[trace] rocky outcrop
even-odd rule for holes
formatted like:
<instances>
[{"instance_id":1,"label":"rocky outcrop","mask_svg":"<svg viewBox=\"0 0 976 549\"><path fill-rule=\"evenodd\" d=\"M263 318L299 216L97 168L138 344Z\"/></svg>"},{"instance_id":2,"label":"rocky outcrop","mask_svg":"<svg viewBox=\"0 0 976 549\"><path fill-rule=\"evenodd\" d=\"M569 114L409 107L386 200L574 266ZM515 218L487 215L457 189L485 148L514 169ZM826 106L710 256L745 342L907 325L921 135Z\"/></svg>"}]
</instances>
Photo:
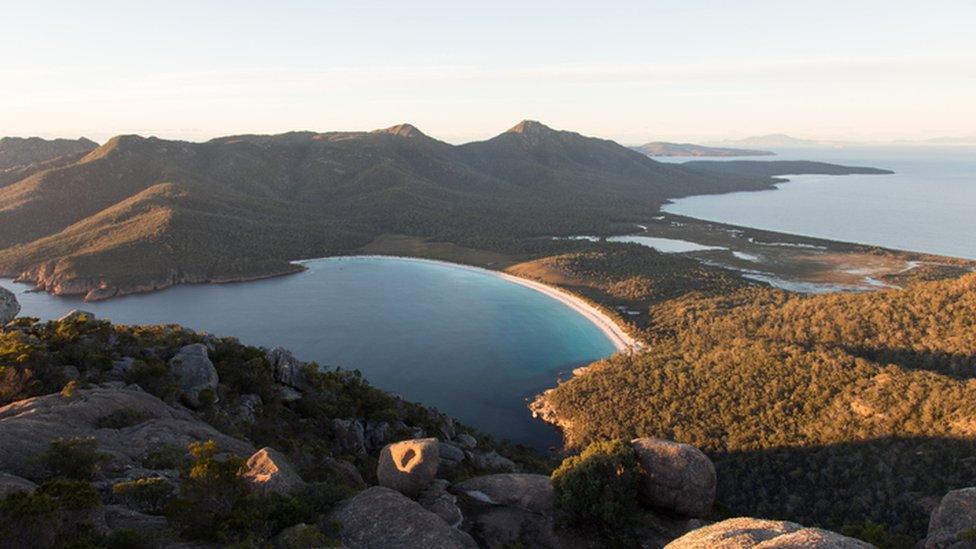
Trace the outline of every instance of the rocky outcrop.
<instances>
[{"instance_id":1,"label":"rocky outcrop","mask_svg":"<svg viewBox=\"0 0 976 549\"><path fill-rule=\"evenodd\" d=\"M284 495L293 494L305 487L305 483L292 465L285 456L273 448L265 447L253 454L246 462L243 476L253 491L262 494L278 493Z\"/></svg>"},{"instance_id":2,"label":"rocky outcrop","mask_svg":"<svg viewBox=\"0 0 976 549\"><path fill-rule=\"evenodd\" d=\"M167 527L167 521L165 517L145 514L120 505L105 505L96 509L93 514L93 524L98 531L106 535L118 530L133 530L145 533L153 531L164 531Z\"/></svg>"},{"instance_id":3,"label":"rocky outcrop","mask_svg":"<svg viewBox=\"0 0 976 549\"><path fill-rule=\"evenodd\" d=\"M34 477L39 466L34 458L46 450L53 439L95 438L99 451L110 454L109 469L124 470L138 465L149 450L166 445L185 447L189 442L215 440L221 449L241 455L250 455L255 449L248 443L225 435L183 409L173 407L134 386L118 388L104 386L79 391L69 398L54 394L22 400L0 408L0 470L29 478ZM145 418L136 424L118 429L98 427L100 419L119 412L133 413Z\"/></svg>"},{"instance_id":4,"label":"rocky outcrop","mask_svg":"<svg viewBox=\"0 0 976 549\"><path fill-rule=\"evenodd\" d=\"M464 517L457 504L457 497L448 491L449 482L441 479L436 479L422 491L416 501L426 509L440 517L451 526L456 528L460 526Z\"/></svg>"},{"instance_id":5,"label":"rocky outcrop","mask_svg":"<svg viewBox=\"0 0 976 549\"><path fill-rule=\"evenodd\" d=\"M305 380L304 373L306 363L299 360L288 350L280 347L275 347L267 352L266 357L273 369L275 380L281 384L300 389L303 385Z\"/></svg>"},{"instance_id":6,"label":"rocky outcrop","mask_svg":"<svg viewBox=\"0 0 976 549\"><path fill-rule=\"evenodd\" d=\"M205 390L213 391L213 397L216 402L216 388L219 382L217 371L210 359L205 345L199 343L183 346L169 362L169 368L177 377L182 397L189 405L195 408L201 406L200 393Z\"/></svg>"},{"instance_id":7,"label":"rocky outcrop","mask_svg":"<svg viewBox=\"0 0 976 549\"><path fill-rule=\"evenodd\" d=\"M641 470L640 497L644 503L654 508L675 512L688 517L705 517L709 515L715 497L716 485L716 473L712 462L699 450L693 446L655 438L639 438L631 442L637 456Z\"/></svg>"},{"instance_id":8,"label":"rocky outcrop","mask_svg":"<svg viewBox=\"0 0 976 549\"><path fill-rule=\"evenodd\" d=\"M924 544L925 549L937 549L960 546L969 546L970 540L964 540L962 536L976 531L976 487L970 487L947 492L931 515L927 535Z\"/></svg>"},{"instance_id":9,"label":"rocky outcrop","mask_svg":"<svg viewBox=\"0 0 976 549\"><path fill-rule=\"evenodd\" d=\"M874 547L868 543L833 532L815 528L809 528L790 522L749 518L742 517L730 519L695 530L669 543L666 549L698 549L702 548L727 549L752 548L760 549L787 548L857 549L868 549Z\"/></svg>"},{"instance_id":10,"label":"rocky outcrop","mask_svg":"<svg viewBox=\"0 0 976 549\"><path fill-rule=\"evenodd\" d=\"M93 313L77 309L73 309L58 319L57 322L80 322L93 320L97 317Z\"/></svg>"},{"instance_id":11,"label":"rocky outcrop","mask_svg":"<svg viewBox=\"0 0 976 549\"><path fill-rule=\"evenodd\" d=\"M383 487L372 487L338 504L323 519L324 524L337 523L340 528L340 537L344 545L352 549L366 548L373 549L384 549L473 548L478 546L469 535L452 527L440 517L396 491Z\"/></svg>"},{"instance_id":12,"label":"rocky outcrop","mask_svg":"<svg viewBox=\"0 0 976 549\"><path fill-rule=\"evenodd\" d=\"M436 477L440 463L438 441L434 438L426 438L401 441L385 446L381 452L377 468L377 477L380 485L397 491L407 496L414 497L420 494Z\"/></svg>"},{"instance_id":13,"label":"rocky outcrop","mask_svg":"<svg viewBox=\"0 0 976 549\"><path fill-rule=\"evenodd\" d=\"M36 484L26 479L13 475L2 472L0 472L0 499L9 494L15 492L23 492L32 493L38 488Z\"/></svg>"},{"instance_id":14,"label":"rocky outcrop","mask_svg":"<svg viewBox=\"0 0 976 549\"><path fill-rule=\"evenodd\" d=\"M0 288L0 327L5 325L17 317L21 309L19 302L14 294L4 288Z\"/></svg>"},{"instance_id":15,"label":"rocky outcrop","mask_svg":"<svg viewBox=\"0 0 976 549\"><path fill-rule=\"evenodd\" d=\"M363 423L355 419L341 419L337 418L332 420L332 424L335 440L336 449L341 453L349 453L359 455L366 454L364 426Z\"/></svg>"},{"instance_id":16,"label":"rocky outcrop","mask_svg":"<svg viewBox=\"0 0 976 549\"><path fill-rule=\"evenodd\" d=\"M350 462L328 457L323 460L322 466L332 472L335 478L341 482L353 488L358 489L365 488L367 484L358 469Z\"/></svg>"},{"instance_id":17,"label":"rocky outcrop","mask_svg":"<svg viewBox=\"0 0 976 549\"><path fill-rule=\"evenodd\" d=\"M516 545L535 547L562 547L571 546L566 540L562 540L556 530L553 502L553 489L547 476L530 474L494 474L470 479L452 486L449 490L458 496L458 504L464 515L463 529L472 533L479 545L490 547Z\"/></svg>"},{"instance_id":18,"label":"rocky outcrop","mask_svg":"<svg viewBox=\"0 0 976 549\"><path fill-rule=\"evenodd\" d=\"M465 453L475 468L482 471L501 472L512 472L516 470L516 464L509 459L499 454L493 450L482 452L472 450Z\"/></svg>"},{"instance_id":19,"label":"rocky outcrop","mask_svg":"<svg viewBox=\"0 0 976 549\"><path fill-rule=\"evenodd\" d=\"M466 459L465 452L453 444L445 442L438 442L441 465L450 468L455 467Z\"/></svg>"}]
</instances>

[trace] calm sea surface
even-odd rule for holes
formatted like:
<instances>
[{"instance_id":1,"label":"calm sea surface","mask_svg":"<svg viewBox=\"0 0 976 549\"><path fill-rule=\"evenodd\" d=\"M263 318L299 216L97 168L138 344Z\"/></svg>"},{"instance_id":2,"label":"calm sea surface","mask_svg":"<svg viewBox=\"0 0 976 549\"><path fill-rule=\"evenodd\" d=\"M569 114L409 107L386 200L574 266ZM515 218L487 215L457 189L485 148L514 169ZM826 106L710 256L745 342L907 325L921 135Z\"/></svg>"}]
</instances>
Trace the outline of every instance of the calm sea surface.
<instances>
[{"instance_id":1,"label":"calm sea surface","mask_svg":"<svg viewBox=\"0 0 976 549\"><path fill-rule=\"evenodd\" d=\"M804 149L776 150L778 157L758 157L757 160L799 159L884 168L896 171L895 175L794 176L789 183L778 185L778 190L691 197L678 200L664 208L667 212L721 222L789 233L944 255L976 259L976 147L967 146L947 147L889 146L885 147L848 147L836 149ZM670 161L683 161L688 159L666 159Z\"/></svg>"},{"instance_id":2,"label":"calm sea surface","mask_svg":"<svg viewBox=\"0 0 976 549\"><path fill-rule=\"evenodd\" d=\"M22 294L27 287L0 278L0 285L18 293L24 315L52 319L79 307L120 324L176 323L198 330L237 337L250 344L291 348L299 358L361 371L372 384L435 407L493 435L540 448L561 444L557 431L530 416L525 399L555 384L558 374L610 354L615 350L602 331L570 308L538 292L491 275L443 265L387 258L345 258L312 261L304 273L268 280L239 284L181 286L164 291L94 303L36 293Z\"/></svg>"}]
</instances>

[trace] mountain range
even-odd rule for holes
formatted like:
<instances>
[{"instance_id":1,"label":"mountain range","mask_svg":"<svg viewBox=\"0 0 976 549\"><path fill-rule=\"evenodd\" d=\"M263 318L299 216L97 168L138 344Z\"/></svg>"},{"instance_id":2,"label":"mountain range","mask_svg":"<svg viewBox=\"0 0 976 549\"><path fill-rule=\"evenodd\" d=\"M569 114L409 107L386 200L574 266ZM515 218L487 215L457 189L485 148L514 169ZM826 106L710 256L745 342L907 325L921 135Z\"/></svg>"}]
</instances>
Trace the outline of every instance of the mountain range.
<instances>
[{"instance_id":1,"label":"mountain range","mask_svg":"<svg viewBox=\"0 0 976 549\"><path fill-rule=\"evenodd\" d=\"M727 157L750 156L772 156L776 153L761 150L718 147L711 147L685 143L652 142L631 148L652 157Z\"/></svg>"},{"instance_id":2,"label":"mountain range","mask_svg":"<svg viewBox=\"0 0 976 549\"><path fill-rule=\"evenodd\" d=\"M299 271L294 259L353 253L382 234L410 235L487 249L502 249L519 239L572 234L607 234L624 223L643 219L671 197L770 187L768 179L714 174L658 162L614 142L552 129L538 122L524 121L492 139L456 146L429 137L407 123L372 132L294 132L277 135L237 135L197 143L121 135L86 153L72 152L30 164L23 178L0 185L0 275L18 277L52 293L97 299L184 283L244 280Z\"/></svg>"}]
</instances>

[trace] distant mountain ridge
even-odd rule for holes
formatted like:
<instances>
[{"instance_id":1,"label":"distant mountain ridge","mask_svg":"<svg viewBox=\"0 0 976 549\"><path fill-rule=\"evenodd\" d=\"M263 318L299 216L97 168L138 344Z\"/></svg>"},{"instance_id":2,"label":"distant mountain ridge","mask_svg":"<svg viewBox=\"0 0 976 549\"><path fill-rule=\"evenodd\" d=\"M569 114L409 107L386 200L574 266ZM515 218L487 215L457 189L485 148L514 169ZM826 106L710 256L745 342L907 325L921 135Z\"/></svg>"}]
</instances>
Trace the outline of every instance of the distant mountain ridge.
<instances>
[{"instance_id":1,"label":"distant mountain ridge","mask_svg":"<svg viewBox=\"0 0 976 549\"><path fill-rule=\"evenodd\" d=\"M0 187L24 178L38 171L68 164L78 160L81 156L98 147L97 143L85 138L80 138L76 140L66 139L47 140L36 137L25 138L11 137L1 137L0 142Z\"/></svg>"},{"instance_id":2,"label":"distant mountain ridge","mask_svg":"<svg viewBox=\"0 0 976 549\"><path fill-rule=\"evenodd\" d=\"M651 142L643 145L631 147L635 150L652 157L658 156L667 157L726 157L749 156L771 156L776 154L769 151L750 149L744 149L721 147L712 147L683 143L659 142Z\"/></svg>"},{"instance_id":3,"label":"distant mountain ridge","mask_svg":"<svg viewBox=\"0 0 976 549\"><path fill-rule=\"evenodd\" d=\"M830 146L839 146L856 144L854 142L825 140L819 140L799 138L783 134L766 134L768 135L754 136L741 139L720 141L708 144L714 146L747 147L788 148L812 148Z\"/></svg>"},{"instance_id":4,"label":"distant mountain ridge","mask_svg":"<svg viewBox=\"0 0 976 549\"><path fill-rule=\"evenodd\" d=\"M608 233L624 219L641 219L672 197L768 187L769 180L719 176L654 161L615 142L552 129L536 121L524 121L490 140L456 146L429 137L407 123L372 132L292 132L279 135L237 135L195 143L124 134L64 164L35 172L0 187L0 274L34 282L41 290L98 299L192 282L216 282L272 276L301 270L292 259L353 253L384 233L411 235L487 249L510 247L518 240L557 234Z\"/></svg>"}]
</instances>

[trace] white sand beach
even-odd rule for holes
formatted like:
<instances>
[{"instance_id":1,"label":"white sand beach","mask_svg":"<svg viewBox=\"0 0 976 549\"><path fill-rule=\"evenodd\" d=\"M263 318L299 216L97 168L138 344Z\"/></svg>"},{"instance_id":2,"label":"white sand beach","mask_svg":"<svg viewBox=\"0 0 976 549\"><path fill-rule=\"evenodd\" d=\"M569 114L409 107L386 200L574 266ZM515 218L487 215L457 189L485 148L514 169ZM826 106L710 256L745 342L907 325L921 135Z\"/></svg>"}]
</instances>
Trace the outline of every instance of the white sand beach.
<instances>
[{"instance_id":1,"label":"white sand beach","mask_svg":"<svg viewBox=\"0 0 976 549\"><path fill-rule=\"evenodd\" d=\"M356 255L309 259L294 261L295 265L323 259L393 259L429 263L483 273L502 278L511 282L530 288L562 303L574 310L601 329L614 346L618 352L639 349L641 345L629 335L611 318L602 311L579 297L567 291L539 282L519 277L499 271L445 261L404 256L380 255Z\"/></svg>"}]
</instances>

